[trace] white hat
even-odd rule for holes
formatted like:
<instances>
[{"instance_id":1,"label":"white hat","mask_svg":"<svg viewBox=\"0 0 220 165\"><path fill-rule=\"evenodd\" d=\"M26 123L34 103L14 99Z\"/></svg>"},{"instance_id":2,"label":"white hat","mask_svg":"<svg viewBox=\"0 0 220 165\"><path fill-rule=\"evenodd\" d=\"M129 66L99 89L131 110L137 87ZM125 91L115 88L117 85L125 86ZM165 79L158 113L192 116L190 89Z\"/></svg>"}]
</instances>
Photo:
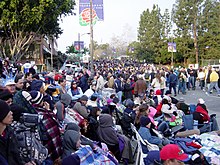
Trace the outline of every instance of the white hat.
<instances>
[{"instance_id":1,"label":"white hat","mask_svg":"<svg viewBox=\"0 0 220 165\"><path fill-rule=\"evenodd\" d=\"M198 101L199 104L204 104L206 102L201 98L199 98Z\"/></svg>"},{"instance_id":2,"label":"white hat","mask_svg":"<svg viewBox=\"0 0 220 165\"><path fill-rule=\"evenodd\" d=\"M14 80L7 80L5 84L5 86L15 85L16 83L15 84Z\"/></svg>"}]
</instances>

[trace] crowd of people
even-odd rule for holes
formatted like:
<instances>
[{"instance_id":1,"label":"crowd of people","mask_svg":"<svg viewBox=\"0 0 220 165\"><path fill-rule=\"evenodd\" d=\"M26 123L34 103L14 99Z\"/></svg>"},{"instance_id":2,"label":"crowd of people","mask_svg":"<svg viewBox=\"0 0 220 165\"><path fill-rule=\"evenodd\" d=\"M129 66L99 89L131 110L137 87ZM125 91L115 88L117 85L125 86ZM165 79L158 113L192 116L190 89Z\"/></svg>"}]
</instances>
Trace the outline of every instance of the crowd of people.
<instances>
[{"instance_id":1,"label":"crowd of people","mask_svg":"<svg viewBox=\"0 0 220 165\"><path fill-rule=\"evenodd\" d=\"M215 136L218 137L218 128L214 116L210 116L204 100L200 98L194 109L183 100L175 98L179 93L186 94L187 90L195 90L197 80L200 88L208 93L214 92L213 87L219 94L218 82L219 76L215 69L209 67L196 70L191 66L187 69L183 67L176 69L170 69L166 67L162 67L158 68L153 65L143 64L132 61L96 61L94 65L94 73L92 73L85 67L81 70L77 72L68 67L61 73L54 70L49 72L37 73L36 69L32 66L16 68L16 70L8 69L10 65L9 61L5 60L0 68L1 72L2 85L0 88L0 129L1 133L0 142L0 164L4 165L37 164L61 164L65 165L76 164L127 164L135 162L135 150L132 142L135 138L135 134L131 127L132 122L142 138L150 143L158 146L161 151L151 151L148 147L148 145L142 144L142 152L148 155L142 160L147 164L163 164L167 165L174 164L209 164L209 162L220 161L220 159L212 156L207 156L200 149L204 147L199 140L198 134L215 131ZM197 121L198 125L195 130L187 130L184 116L191 116L191 122ZM192 139L188 136L196 134L198 135ZM9 79L8 75L14 75ZM210 125L211 122L216 124Z\"/></svg>"}]
</instances>

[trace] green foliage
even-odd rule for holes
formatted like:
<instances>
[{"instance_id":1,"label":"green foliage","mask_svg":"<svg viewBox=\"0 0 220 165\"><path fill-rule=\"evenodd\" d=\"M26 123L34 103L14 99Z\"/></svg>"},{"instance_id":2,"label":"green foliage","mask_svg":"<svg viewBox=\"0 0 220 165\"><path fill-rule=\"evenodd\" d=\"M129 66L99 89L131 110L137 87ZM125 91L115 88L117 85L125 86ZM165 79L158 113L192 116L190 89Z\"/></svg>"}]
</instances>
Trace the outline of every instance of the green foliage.
<instances>
[{"instance_id":1,"label":"green foliage","mask_svg":"<svg viewBox=\"0 0 220 165\"><path fill-rule=\"evenodd\" d=\"M0 2L0 36L1 52L5 52L5 48L9 45L10 52L11 56L16 57L15 60L21 58L23 54L27 51L30 45L37 39L39 39L46 35L49 38L58 37L58 35L62 33L62 29L59 26L58 22L62 15L74 14L73 13L74 6L76 1L70 0L5 0Z\"/></svg>"},{"instance_id":2,"label":"green foliage","mask_svg":"<svg viewBox=\"0 0 220 165\"><path fill-rule=\"evenodd\" d=\"M150 10L148 9L142 13L140 23L139 22L138 38L140 42L140 49L138 53L141 58L147 60L145 61L160 63L167 63L168 58L167 47L168 35L169 37L171 27L170 16L168 10L165 10L165 11L164 15L162 15L159 7L155 5L154 4L152 11L148 11Z\"/></svg>"},{"instance_id":3,"label":"green foliage","mask_svg":"<svg viewBox=\"0 0 220 165\"><path fill-rule=\"evenodd\" d=\"M149 59L153 62L161 64L166 64L171 62L171 53L168 53L167 48L168 42L175 42L177 46L177 51L174 55L174 63L182 63L187 64L187 62L191 62L195 63L201 59L219 59L220 57L220 2L217 0L176 0L171 13L167 9L162 15L159 6L154 5L152 10L147 9L141 14L140 19L138 33L138 38L139 42L130 43L129 47L133 46L135 49L134 53L127 52L132 55L140 59ZM173 35L171 32L173 29Z\"/></svg>"}]
</instances>

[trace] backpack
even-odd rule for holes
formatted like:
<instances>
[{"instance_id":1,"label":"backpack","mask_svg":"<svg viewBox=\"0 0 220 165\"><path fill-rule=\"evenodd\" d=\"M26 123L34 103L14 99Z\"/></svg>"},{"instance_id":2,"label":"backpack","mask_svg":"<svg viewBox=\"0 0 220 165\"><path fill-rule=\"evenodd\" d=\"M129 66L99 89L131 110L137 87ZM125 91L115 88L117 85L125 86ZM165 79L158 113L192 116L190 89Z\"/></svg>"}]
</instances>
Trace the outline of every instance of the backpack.
<instances>
[{"instance_id":1,"label":"backpack","mask_svg":"<svg viewBox=\"0 0 220 165\"><path fill-rule=\"evenodd\" d=\"M46 159L48 155L48 151L46 147L41 144L39 133L37 128L31 128L27 127L23 124L18 122L14 126L16 138L18 142L19 152L23 162L25 162L25 163L33 160L38 164L40 164Z\"/></svg>"}]
</instances>

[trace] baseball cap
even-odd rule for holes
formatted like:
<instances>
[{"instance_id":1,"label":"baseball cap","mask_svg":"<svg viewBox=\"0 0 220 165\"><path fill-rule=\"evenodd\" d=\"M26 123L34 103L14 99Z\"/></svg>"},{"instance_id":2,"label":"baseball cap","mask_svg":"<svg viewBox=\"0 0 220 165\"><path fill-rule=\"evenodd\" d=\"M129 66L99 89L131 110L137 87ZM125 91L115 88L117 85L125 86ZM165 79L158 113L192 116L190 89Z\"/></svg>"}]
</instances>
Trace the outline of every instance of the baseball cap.
<instances>
[{"instance_id":1,"label":"baseball cap","mask_svg":"<svg viewBox=\"0 0 220 165\"><path fill-rule=\"evenodd\" d=\"M175 144L169 144L165 146L164 146L160 152L160 158L163 160L176 159L184 162L189 160L190 158L190 156L184 153L183 150L181 150L179 146Z\"/></svg>"},{"instance_id":2,"label":"baseball cap","mask_svg":"<svg viewBox=\"0 0 220 165\"><path fill-rule=\"evenodd\" d=\"M7 80L5 84L5 86L15 85L16 83L15 84L14 80L10 80L12 79L8 80Z\"/></svg>"},{"instance_id":3,"label":"baseball cap","mask_svg":"<svg viewBox=\"0 0 220 165\"><path fill-rule=\"evenodd\" d=\"M199 104L204 104L206 102L201 98L199 98L198 101Z\"/></svg>"}]
</instances>

